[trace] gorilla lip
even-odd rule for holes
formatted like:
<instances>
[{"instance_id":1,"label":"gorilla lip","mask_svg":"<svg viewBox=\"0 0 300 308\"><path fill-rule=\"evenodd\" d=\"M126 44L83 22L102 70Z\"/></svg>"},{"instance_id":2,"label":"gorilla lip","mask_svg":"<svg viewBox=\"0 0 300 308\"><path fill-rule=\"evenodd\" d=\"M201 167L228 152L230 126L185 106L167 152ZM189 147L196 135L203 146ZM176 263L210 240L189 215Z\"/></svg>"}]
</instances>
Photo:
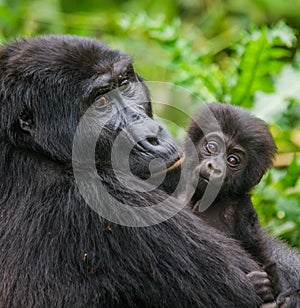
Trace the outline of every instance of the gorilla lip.
<instances>
[{"instance_id":1,"label":"gorilla lip","mask_svg":"<svg viewBox=\"0 0 300 308\"><path fill-rule=\"evenodd\" d=\"M183 156L179 156L174 160L172 162L168 164L167 165L166 169L159 171L158 171L151 175L153 176L156 176L164 172L168 172L177 168L181 166L185 159L185 154L181 155Z\"/></svg>"},{"instance_id":2,"label":"gorilla lip","mask_svg":"<svg viewBox=\"0 0 300 308\"><path fill-rule=\"evenodd\" d=\"M200 174L200 179L206 183L210 182L209 181L209 178L206 177Z\"/></svg>"},{"instance_id":3,"label":"gorilla lip","mask_svg":"<svg viewBox=\"0 0 300 308\"><path fill-rule=\"evenodd\" d=\"M174 169L179 167L184 162L185 158L185 153L183 153L181 157L180 157L176 160L167 166L167 171L170 171Z\"/></svg>"}]
</instances>

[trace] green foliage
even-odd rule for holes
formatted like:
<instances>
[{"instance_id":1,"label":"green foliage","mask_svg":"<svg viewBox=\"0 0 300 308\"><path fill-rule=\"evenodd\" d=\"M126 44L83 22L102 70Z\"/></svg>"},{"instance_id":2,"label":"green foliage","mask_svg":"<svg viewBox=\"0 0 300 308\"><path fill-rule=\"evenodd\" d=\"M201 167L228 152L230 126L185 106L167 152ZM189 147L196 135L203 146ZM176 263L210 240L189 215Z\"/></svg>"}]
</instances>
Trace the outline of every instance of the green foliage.
<instances>
[{"instance_id":1,"label":"green foliage","mask_svg":"<svg viewBox=\"0 0 300 308\"><path fill-rule=\"evenodd\" d=\"M256 189L254 193L254 202L264 225L266 225L270 232L275 235L287 239L292 244L299 247L300 239L300 208L299 204L300 196L300 163L295 157L289 166L286 170L273 170L265 177L260 185Z\"/></svg>"},{"instance_id":2,"label":"green foliage","mask_svg":"<svg viewBox=\"0 0 300 308\"><path fill-rule=\"evenodd\" d=\"M293 31L282 22L280 22L275 27L270 29L266 27L259 29L255 28L249 35L245 35L238 47L237 51L240 58L237 68L239 73L236 81L234 85L231 89L231 104L243 105L245 107L252 107L253 103L253 94L257 91L263 90L265 92L269 92L273 91L273 84L269 74L277 74L281 69L285 63L283 60L291 56L291 52L287 48L292 47L296 39Z\"/></svg>"}]
</instances>

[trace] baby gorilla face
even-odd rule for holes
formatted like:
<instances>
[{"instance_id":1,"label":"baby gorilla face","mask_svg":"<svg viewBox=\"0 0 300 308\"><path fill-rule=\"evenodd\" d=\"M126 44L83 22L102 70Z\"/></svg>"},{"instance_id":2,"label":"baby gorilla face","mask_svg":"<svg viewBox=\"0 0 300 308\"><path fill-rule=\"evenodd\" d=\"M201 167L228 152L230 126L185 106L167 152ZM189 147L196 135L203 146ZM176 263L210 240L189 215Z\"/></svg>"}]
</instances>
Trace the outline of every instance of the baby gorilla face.
<instances>
[{"instance_id":1,"label":"baby gorilla face","mask_svg":"<svg viewBox=\"0 0 300 308\"><path fill-rule=\"evenodd\" d=\"M240 145L235 143L230 137L219 132L212 132L202 137L197 146L197 151L200 163L195 170L195 174L199 175L197 191L203 193L208 183L219 185L220 181L222 182L221 189L222 193L229 193L234 181L241 176L247 165L247 154L244 148Z\"/></svg>"},{"instance_id":2,"label":"baby gorilla face","mask_svg":"<svg viewBox=\"0 0 300 308\"><path fill-rule=\"evenodd\" d=\"M196 198L201 198L209 183L212 188L216 187L215 192L218 186L218 197L223 199L227 197L232 198L238 198L242 195L249 192L260 180L266 171L272 164L272 160L276 151L276 147L266 124L261 120L251 115L248 111L238 107L225 104L212 103L202 106L199 112L190 123L187 133L188 137L185 142L185 152L190 154L190 147L187 139L191 140L197 151L197 159L187 156L193 176L187 178L187 187L196 180L198 184L196 188Z\"/></svg>"}]
</instances>

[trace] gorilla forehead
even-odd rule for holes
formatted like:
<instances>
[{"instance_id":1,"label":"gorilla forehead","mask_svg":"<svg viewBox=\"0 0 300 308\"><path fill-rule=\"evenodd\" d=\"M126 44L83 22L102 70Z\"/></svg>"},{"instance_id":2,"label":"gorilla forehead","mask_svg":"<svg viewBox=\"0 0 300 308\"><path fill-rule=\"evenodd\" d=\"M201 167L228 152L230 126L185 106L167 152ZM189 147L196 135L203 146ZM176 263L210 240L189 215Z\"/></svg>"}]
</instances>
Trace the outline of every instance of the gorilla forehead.
<instances>
[{"instance_id":1,"label":"gorilla forehead","mask_svg":"<svg viewBox=\"0 0 300 308\"><path fill-rule=\"evenodd\" d=\"M257 118L242 108L226 104L210 103L212 104L205 105L200 109L200 113L196 117L193 125L199 125L199 127L204 133L219 131L221 130L223 134L230 136L233 141L245 146L249 145L254 142L258 146L263 146L267 143L272 145L273 141L272 137L265 122Z\"/></svg>"},{"instance_id":2,"label":"gorilla forehead","mask_svg":"<svg viewBox=\"0 0 300 308\"><path fill-rule=\"evenodd\" d=\"M129 64L132 60L128 55L118 50L113 50L109 48L105 44L93 39L69 35L46 35L28 40L23 38L12 42L4 47L1 51L1 56L2 68L5 67L6 73L17 74L19 79L34 77L38 74L39 79L45 78L49 79L49 73L61 77L62 73L66 77L76 78L80 80L86 79L96 75L107 73L114 74L114 68L118 68L115 63Z\"/></svg>"}]
</instances>

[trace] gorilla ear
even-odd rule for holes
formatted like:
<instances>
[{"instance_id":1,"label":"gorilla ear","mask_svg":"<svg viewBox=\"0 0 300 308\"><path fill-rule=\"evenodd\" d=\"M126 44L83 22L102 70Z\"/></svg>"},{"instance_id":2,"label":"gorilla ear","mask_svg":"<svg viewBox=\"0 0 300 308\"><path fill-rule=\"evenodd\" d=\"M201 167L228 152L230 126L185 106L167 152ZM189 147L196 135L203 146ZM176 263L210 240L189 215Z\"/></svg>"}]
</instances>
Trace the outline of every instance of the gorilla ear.
<instances>
[{"instance_id":1,"label":"gorilla ear","mask_svg":"<svg viewBox=\"0 0 300 308\"><path fill-rule=\"evenodd\" d=\"M19 125L22 130L32 135L34 127L33 112L31 111L33 110L27 109L23 111L23 112L19 118Z\"/></svg>"}]
</instances>

